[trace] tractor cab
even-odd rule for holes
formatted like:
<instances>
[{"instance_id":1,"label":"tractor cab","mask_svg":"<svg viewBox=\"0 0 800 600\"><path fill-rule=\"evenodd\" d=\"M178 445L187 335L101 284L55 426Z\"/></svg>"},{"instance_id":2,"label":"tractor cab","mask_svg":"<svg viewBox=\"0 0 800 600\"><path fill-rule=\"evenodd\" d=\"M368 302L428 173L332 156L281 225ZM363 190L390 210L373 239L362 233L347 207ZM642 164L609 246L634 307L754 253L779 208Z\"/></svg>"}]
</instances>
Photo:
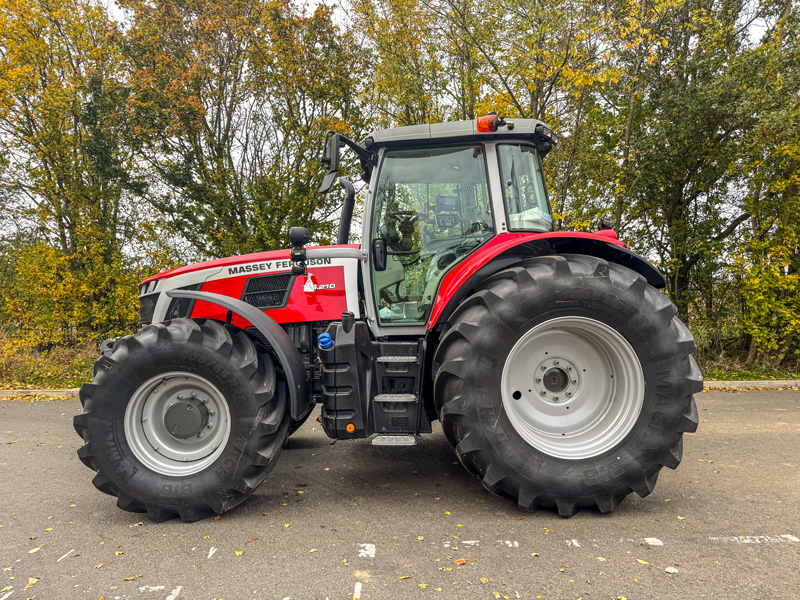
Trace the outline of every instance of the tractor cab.
<instances>
[{"instance_id":1,"label":"tractor cab","mask_svg":"<svg viewBox=\"0 0 800 600\"><path fill-rule=\"evenodd\" d=\"M354 149L359 158L368 185L362 243L370 253L369 270L365 269L366 311L375 335L424 334L440 283L455 264L501 232L549 232L553 230L553 221L543 175L542 158L555 144L555 136L542 122L528 119L507 121L492 114L474 121L403 127L373 132L361 146L331 131L327 136L322 160L329 170L339 165L338 149L346 145ZM320 192L327 193L334 179L327 176ZM341 235L339 244L348 240Z\"/></svg>"}]
</instances>

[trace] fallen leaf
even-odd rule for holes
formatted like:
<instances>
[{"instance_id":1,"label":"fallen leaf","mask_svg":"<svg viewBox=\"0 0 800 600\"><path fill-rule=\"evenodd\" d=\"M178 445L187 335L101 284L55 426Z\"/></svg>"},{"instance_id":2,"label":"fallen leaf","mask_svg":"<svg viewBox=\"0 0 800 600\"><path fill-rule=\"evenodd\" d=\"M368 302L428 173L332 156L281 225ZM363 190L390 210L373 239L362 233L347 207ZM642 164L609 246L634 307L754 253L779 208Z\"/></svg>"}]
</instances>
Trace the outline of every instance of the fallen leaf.
<instances>
[{"instance_id":1,"label":"fallen leaf","mask_svg":"<svg viewBox=\"0 0 800 600\"><path fill-rule=\"evenodd\" d=\"M606 561L606 558L602 557L597 557L598 562L599 561L604 562Z\"/></svg>"},{"instance_id":2,"label":"fallen leaf","mask_svg":"<svg viewBox=\"0 0 800 600\"><path fill-rule=\"evenodd\" d=\"M219 520L222 518L220 517L222 516L218 515L214 517L214 520Z\"/></svg>"},{"instance_id":3,"label":"fallen leaf","mask_svg":"<svg viewBox=\"0 0 800 600\"><path fill-rule=\"evenodd\" d=\"M677 519L680 520L685 520L685 517L681 516L678 516Z\"/></svg>"},{"instance_id":4,"label":"fallen leaf","mask_svg":"<svg viewBox=\"0 0 800 600\"><path fill-rule=\"evenodd\" d=\"M457 527L462 528L460 527L464 527L463 524L457 524Z\"/></svg>"},{"instance_id":5,"label":"fallen leaf","mask_svg":"<svg viewBox=\"0 0 800 600\"><path fill-rule=\"evenodd\" d=\"M97 565L93 568L97 569L101 568L103 565L102 563Z\"/></svg>"},{"instance_id":6,"label":"fallen leaf","mask_svg":"<svg viewBox=\"0 0 800 600\"><path fill-rule=\"evenodd\" d=\"M37 552L41 549L41 546L33 549L28 552L29 553L31 554Z\"/></svg>"},{"instance_id":7,"label":"fallen leaf","mask_svg":"<svg viewBox=\"0 0 800 600\"><path fill-rule=\"evenodd\" d=\"M238 556L240 556L244 553L241 551L235 551L235 555Z\"/></svg>"},{"instance_id":8,"label":"fallen leaf","mask_svg":"<svg viewBox=\"0 0 800 600\"><path fill-rule=\"evenodd\" d=\"M331 470L328 468L323 469L326 471L327 471Z\"/></svg>"},{"instance_id":9,"label":"fallen leaf","mask_svg":"<svg viewBox=\"0 0 800 600\"><path fill-rule=\"evenodd\" d=\"M43 531L48 532L53 531L53 528L47 528Z\"/></svg>"},{"instance_id":10,"label":"fallen leaf","mask_svg":"<svg viewBox=\"0 0 800 600\"><path fill-rule=\"evenodd\" d=\"M256 541L257 538L252 538L248 539L246 543L250 543Z\"/></svg>"},{"instance_id":11,"label":"fallen leaf","mask_svg":"<svg viewBox=\"0 0 800 600\"><path fill-rule=\"evenodd\" d=\"M5 592L9 590L13 589L13 585L9 585L11 586L7 586L2 589L0 589L0 593Z\"/></svg>"},{"instance_id":12,"label":"fallen leaf","mask_svg":"<svg viewBox=\"0 0 800 600\"><path fill-rule=\"evenodd\" d=\"M310 551L311 553L319 551L315 548L312 548Z\"/></svg>"},{"instance_id":13,"label":"fallen leaf","mask_svg":"<svg viewBox=\"0 0 800 600\"><path fill-rule=\"evenodd\" d=\"M423 541L424 539L424 537L422 536L418 536L417 539L419 541Z\"/></svg>"},{"instance_id":14,"label":"fallen leaf","mask_svg":"<svg viewBox=\"0 0 800 600\"><path fill-rule=\"evenodd\" d=\"M545 534L549 534L554 532L554 530L548 528L544 528L544 530Z\"/></svg>"},{"instance_id":15,"label":"fallen leaf","mask_svg":"<svg viewBox=\"0 0 800 600\"><path fill-rule=\"evenodd\" d=\"M519 517L518 517L514 520L522 520L526 519L526 516L521 516Z\"/></svg>"},{"instance_id":16,"label":"fallen leaf","mask_svg":"<svg viewBox=\"0 0 800 600\"><path fill-rule=\"evenodd\" d=\"M444 514L446 515L450 515L452 514L448 511L444 511Z\"/></svg>"},{"instance_id":17,"label":"fallen leaf","mask_svg":"<svg viewBox=\"0 0 800 600\"><path fill-rule=\"evenodd\" d=\"M124 554L124 551L115 551L115 556L119 556Z\"/></svg>"},{"instance_id":18,"label":"fallen leaf","mask_svg":"<svg viewBox=\"0 0 800 600\"><path fill-rule=\"evenodd\" d=\"M665 569L665 572L672 574L678 573L678 569L674 567L670 566Z\"/></svg>"},{"instance_id":19,"label":"fallen leaf","mask_svg":"<svg viewBox=\"0 0 800 600\"><path fill-rule=\"evenodd\" d=\"M672 499L666 499L663 501L668 502L672 501L670 500Z\"/></svg>"},{"instance_id":20,"label":"fallen leaf","mask_svg":"<svg viewBox=\"0 0 800 600\"><path fill-rule=\"evenodd\" d=\"M439 592L443 590L441 589L443 588L439 587L434 589L436 590L434 591Z\"/></svg>"},{"instance_id":21,"label":"fallen leaf","mask_svg":"<svg viewBox=\"0 0 800 600\"><path fill-rule=\"evenodd\" d=\"M419 587L424 589L428 587L427 584L422 583L424 584L419 584Z\"/></svg>"},{"instance_id":22,"label":"fallen leaf","mask_svg":"<svg viewBox=\"0 0 800 600\"><path fill-rule=\"evenodd\" d=\"M397 579L399 580L405 580L411 578L411 576L402 576Z\"/></svg>"},{"instance_id":23,"label":"fallen leaf","mask_svg":"<svg viewBox=\"0 0 800 600\"><path fill-rule=\"evenodd\" d=\"M539 554L535 552L534 552L530 554L532 555L531 556L535 557L539 556Z\"/></svg>"},{"instance_id":24,"label":"fallen leaf","mask_svg":"<svg viewBox=\"0 0 800 600\"><path fill-rule=\"evenodd\" d=\"M455 539L459 539L459 537L454 535L449 535L449 537Z\"/></svg>"},{"instance_id":25,"label":"fallen leaf","mask_svg":"<svg viewBox=\"0 0 800 600\"><path fill-rule=\"evenodd\" d=\"M465 559L456 559L458 560L454 560L453 563L458 565L462 565L466 564L467 560Z\"/></svg>"},{"instance_id":26,"label":"fallen leaf","mask_svg":"<svg viewBox=\"0 0 800 600\"><path fill-rule=\"evenodd\" d=\"M141 574L128 578L125 578L122 580L127 581L132 581L144 576Z\"/></svg>"},{"instance_id":27,"label":"fallen leaf","mask_svg":"<svg viewBox=\"0 0 800 600\"><path fill-rule=\"evenodd\" d=\"M13 444L18 442L18 440L15 440L7 442L7 444Z\"/></svg>"},{"instance_id":28,"label":"fallen leaf","mask_svg":"<svg viewBox=\"0 0 800 600\"><path fill-rule=\"evenodd\" d=\"M290 526L290 524L286 524L285 523L284 528L289 528Z\"/></svg>"},{"instance_id":29,"label":"fallen leaf","mask_svg":"<svg viewBox=\"0 0 800 600\"><path fill-rule=\"evenodd\" d=\"M481 583L485 583L484 584L488 583L489 579L485 577L481 577L480 579Z\"/></svg>"},{"instance_id":30,"label":"fallen leaf","mask_svg":"<svg viewBox=\"0 0 800 600\"><path fill-rule=\"evenodd\" d=\"M40 579L34 578L29 578L28 584L22 589L27 590L33 587L39 580Z\"/></svg>"},{"instance_id":31,"label":"fallen leaf","mask_svg":"<svg viewBox=\"0 0 800 600\"><path fill-rule=\"evenodd\" d=\"M648 565L650 564L646 561L639 559L637 559L637 562L640 564L644 565Z\"/></svg>"}]
</instances>

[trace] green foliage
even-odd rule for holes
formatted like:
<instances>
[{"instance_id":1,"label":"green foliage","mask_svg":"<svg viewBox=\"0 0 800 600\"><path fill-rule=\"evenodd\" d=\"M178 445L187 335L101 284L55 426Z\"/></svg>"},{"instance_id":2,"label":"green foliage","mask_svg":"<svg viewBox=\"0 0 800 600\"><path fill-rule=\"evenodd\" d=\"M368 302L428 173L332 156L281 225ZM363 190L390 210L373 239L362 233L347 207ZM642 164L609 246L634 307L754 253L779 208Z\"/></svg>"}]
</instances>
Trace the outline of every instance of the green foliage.
<instances>
[{"instance_id":1,"label":"green foliage","mask_svg":"<svg viewBox=\"0 0 800 600\"><path fill-rule=\"evenodd\" d=\"M570 0L352 0L340 7L319 4L312 10L285 0L119 0L124 22L116 23L99 0L0 0L0 320L15 340L28 346L76 345L135 328L135 283L149 274L186 260L286 247L289 226L305 225L320 244L334 240L341 195L318 195L322 171L317 159L324 131L334 129L358 140L374 128L474 118L493 109L510 118L541 118L564 137L546 161L550 195L560 228L591 230L599 217L616 219L618 231L633 248L658 264L668 277L668 292L708 356L738 356L737 369L779 369L796 363L800 339L800 184L800 13L792 0L762 0L752 3L717 0L612 0L601 4ZM344 170L355 180L359 172L349 163Z\"/></svg>"}]
</instances>

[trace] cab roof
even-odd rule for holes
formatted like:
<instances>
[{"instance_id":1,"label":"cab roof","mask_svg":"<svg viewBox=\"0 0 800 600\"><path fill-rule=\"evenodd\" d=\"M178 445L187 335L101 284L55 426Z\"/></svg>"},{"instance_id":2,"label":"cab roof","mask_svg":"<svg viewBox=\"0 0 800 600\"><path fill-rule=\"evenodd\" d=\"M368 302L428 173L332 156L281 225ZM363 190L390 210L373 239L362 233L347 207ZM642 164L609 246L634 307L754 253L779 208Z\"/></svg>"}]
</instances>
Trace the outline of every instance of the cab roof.
<instances>
[{"instance_id":1,"label":"cab roof","mask_svg":"<svg viewBox=\"0 0 800 600\"><path fill-rule=\"evenodd\" d=\"M409 143L429 141L434 143L438 141L461 140L478 140L525 139L529 140L538 138L542 141L548 141L555 142L555 137L547 125L536 119L508 119L506 126L500 127L494 132L483 132L478 130L478 119L441 123L417 125L378 130L369 135L375 145L409 145ZM513 128L508 127L512 122Z\"/></svg>"}]
</instances>

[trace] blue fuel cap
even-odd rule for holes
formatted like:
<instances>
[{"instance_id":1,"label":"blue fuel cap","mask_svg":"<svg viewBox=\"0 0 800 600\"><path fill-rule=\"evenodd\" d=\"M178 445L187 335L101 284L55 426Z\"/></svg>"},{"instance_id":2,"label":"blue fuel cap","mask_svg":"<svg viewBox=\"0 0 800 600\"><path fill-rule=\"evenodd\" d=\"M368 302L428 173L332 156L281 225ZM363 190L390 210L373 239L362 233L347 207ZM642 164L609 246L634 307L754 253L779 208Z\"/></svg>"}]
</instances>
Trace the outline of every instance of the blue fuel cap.
<instances>
[{"instance_id":1,"label":"blue fuel cap","mask_svg":"<svg viewBox=\"0 0 800 600\"><path fill-rule=\"evenodd\" d=\"M330 334L327 333L319 334L318 341L321 349L327 349L331 348L334 344Z\"/></svg>"}]
</instances>

